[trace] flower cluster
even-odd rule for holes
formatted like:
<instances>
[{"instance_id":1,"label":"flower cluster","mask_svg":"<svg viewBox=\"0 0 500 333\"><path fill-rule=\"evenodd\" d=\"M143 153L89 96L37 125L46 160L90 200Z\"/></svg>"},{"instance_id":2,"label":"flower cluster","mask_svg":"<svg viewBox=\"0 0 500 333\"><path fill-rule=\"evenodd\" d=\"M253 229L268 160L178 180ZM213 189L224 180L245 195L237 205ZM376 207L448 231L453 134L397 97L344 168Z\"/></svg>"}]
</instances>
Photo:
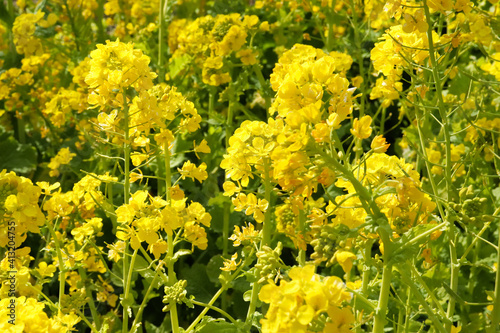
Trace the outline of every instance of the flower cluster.
<instances>
[{"instance_id":1,"label":"flower cluster","mask_svg":"<svg viewBox=\"0 0 500 333\"><path fill-rule=\"evenodd\" d=\"M40 227L45 223L45 218L38 204L38 201L42 191L39 187L33 184L30 179L18 176L13 172L7 173L4 169L0 174L0 247L5 247L8 242L8 221L15 221L16 226L15 235L16 248L27 238L27 232L36 233L40 232Z\"/></svg>"},{"instance_id":2,"label":"flower cluster","mask_svg":"<svg viewBox=\"0 0 500 333\"><path fill-rule=\"evenodd\" d=\"M193 247L195 246L201 249L206 249L207 245L207 236L204 227L210 227L211 217L199 203L194 202L186 206L186 199L176 200L172 199L170 203L159 197L150 197L146 191L137 191L132 196L129 203L118 207L116 211L118 222L122 223L116 237L122 241L129 240L133 249L136 250L140 248L142 242L148 243L148 249L157 258L168 250L168 245L165 239L162 235L162 231L166 234L172 235L173 232L182 231L178 237L192 243Z\"/></svg>"},{"instance_id":3,"label":"flower cluster","mask_svg":"<svg viewBox=\"0 0 500 333\"><path fill-rule=\"evenodd\" d=\"M88 104L98 107L102 110L108 105L116 107L123 107L125 90L131 87L138 92L151 88L153 85L152 79L156 78L156 74L150 71L149 65L150 59L139 50L134 48L132 43L125 44L118 40L114 42L107 41L105 45L101 44L97 44L97 49L91 52L90 70L85 80L92 92L89 96Z\"/></svg>"},{"instance_id":4,"label":"flower cluster","mask_svg":"<svg viewBox=\"0 0 500 333\"><path fill-rule=\"evenodd\" d=\"M259 28L259 18L254 15L243 17L237 13L228 15L207 16L201 17L192 22L188 22L184 19L173 21L169 27L169 47L174 52L171 61L185 57L192 57L195 66L202 69L202 78L204 83L213 86L218 86L230 82L231 78L229 71L229 60L232 55L236 55L243 65L252 65L257 63L257 52L253 50L252 45L246 46L248 35L255 35Z\"/></svg>"},{"instance_id":5,"label":"flower cluster","mask_svg":"<svg viewBox=\"0 0 500 333\"><path fill-rule=\"evenodd\" d=\"M78 316L72 313L66 315L62 314L51 317L49 317L45 311L45 304L40 302L33 298L29 298L22 296L14 299L16 307L15 326L8 322L10 318L9 315L10 312L8 306L11 301L11 298L3 298L0 302L1 309L0 314L1 321L0 325L0 329L4 332L12 333L17 332L37 332L60 333L66 333L72 331L74 327L80 320Z\"/></svg>"},{"instance_id":6,"label":"flower cluster","mask_svg":"<svg viewBox=\"0 0 500 333\"><path fill-rule=\"evenodd\" d=\"M260 300L270 305L265 317L262 321L262 331L266 333L277 332L311 332L315 331L326 332L337 331L341 332L348 331L354 320L354 316L350 307L340 308L344 302L350 301L352 296L345 289L344 283L337 277L332 276L324 278L315 273L315 265L308 265L304 267L294 267L287 273L291 281L281 280L279 287L273 283L263 286L259 295ZM321 330L311 329L312 325L326 313L329 319L323 321Z\"/></svg>"}]
</instances>

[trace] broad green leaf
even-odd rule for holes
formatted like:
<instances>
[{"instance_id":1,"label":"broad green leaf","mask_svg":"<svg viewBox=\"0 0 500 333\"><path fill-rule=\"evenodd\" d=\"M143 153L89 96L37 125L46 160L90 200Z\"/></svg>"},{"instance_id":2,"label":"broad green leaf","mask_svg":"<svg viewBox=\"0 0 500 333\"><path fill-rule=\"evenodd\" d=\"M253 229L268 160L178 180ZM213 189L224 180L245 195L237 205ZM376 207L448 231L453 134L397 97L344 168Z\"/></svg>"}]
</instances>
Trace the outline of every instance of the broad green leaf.
<instances>
[{"instance_id":1,"label":"broad green leaf","mask_svg":"<svg viewBox=\"0 0 500 333\"><path fill-rule=\"evenodd\" d=\"M35 170L37 165L37 152L35 148L27 144L21 144L12 136L5 132L0 134L0 170L6 169L9 171L13 171L17 173L29 173Z\"/></svg>"}]
</instances>

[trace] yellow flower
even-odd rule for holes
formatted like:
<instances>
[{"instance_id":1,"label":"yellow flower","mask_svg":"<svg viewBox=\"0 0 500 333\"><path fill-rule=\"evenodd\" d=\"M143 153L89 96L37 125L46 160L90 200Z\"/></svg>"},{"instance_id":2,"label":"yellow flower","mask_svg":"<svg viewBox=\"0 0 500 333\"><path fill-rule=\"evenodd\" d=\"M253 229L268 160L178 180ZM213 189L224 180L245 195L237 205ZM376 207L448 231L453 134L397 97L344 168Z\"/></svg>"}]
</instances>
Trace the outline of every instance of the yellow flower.
<instances>
[{"instance_id":1,"label":"yellow flower","mask_svg":"<svg viewBox=\"0 0 500 333\"><path fill-rule=\"evenodd\" d=\"M66 147L59 150L59 151L55 157L51 159L50 164L49 162L48 167L52 170L48 173L52 177L57 177L59 174L59 170L58 170L61 165L66 165L70 163L73 158L73 157L77 155L75 153L71 153L70 149Z\"/></svg>"},{"instance_id":2,"label":"yellow flower","mask_svg":"<svg viewBox=\"0 0 500 333\"><path fill-rule=\"evenodd\" d=\"M352 332L351 329L355 321L355 317L353 311L350 307L346 307L341 309L335 306L331 306L327 312L329 316L329 320L325 326L325 332L348 333Z\"/></svg>"},{"instance_id":3,"label":"yellow flower","mask_svg":"<svg viewBox=\"0 0 500 333\"><path fill-rule=\"evenodd\" d=\"M429 8L433 9L433 10L442 12L443 13L447 11L449 11L453 9L453 4L451 0L429 0L428 4Z\"/></svg>"},{"instance_id":4,"label":"yellow flower","mask_svg":"<svg viewBox=\"0 0 500 333\"><path fill-rule=\"evenodd\" d=\"M264 214L268 207L268 202L264 199L259 199L252 193L248 194L248 196L243 193L239 193L236 197L231 200L235 206L235 211L240 211L245 210L246 215L253 215L254 219L258 222L263 222L265 218Z\"/></svg>"},{"instance_id":5,"label":"yellow flower","mask_svg":"<svg viewBox=\"0 0 500 333\"><path fill-rule=\"evenodd\" d=\"M342 281L336 277L323 278L315 273L315 265L307 265L303 267L293 267L289 272L290 281L281 280L280 285L276 285L272 282L263 286L259 294L259 299L269 305L265 318L261 320L263 333L278 332L307 332L309 324L326 312L330 315L331 322L330 331L337 332L339 328L341 332L347 332L354 319L350 307L341 310L337 309L343 302L350 300L351 295L345 291L345 287Z\"/></svg>"},{"instance_id":6,"label":"yellow flower","mask_svg":"<svg viewBox=\"0 0 500 333\"><path fill-rule=\"evenodd\" d=\"M178 167L178 171L180 172L182 179L189 178L191 178L194 182L194 179L198 180L200 183L208 178L208 175L206 171L207 165L203 162L200 166L196 167L197 166L189 161L186 161L180 170Z\"/></svg>"},{"instance_id":7,"label":"yellow flower","mask_svg":"<svg viewBox=\"0 0 500 333\"><path fill-rule=\"evenodd\" d=\"M372 120L372 119L369 115L365 115L360 119L356 118L354 119L353 128L350 130L353 135L360 139L364 139L369 137L371 135L372 131L371 127L370 127Z\"/></svg>"},{"instance_id":8,"label":"yellow flower","mask_svg":"<svg viewBox=\"0 0 500 333\"><path fill-rule=\"evenodd\" d=\"M130 156L132 163L134 166L138 166L148 159L148 154L146 153L133 152Z\"/></svg>"},{"instance_id":9,"label":"yellow flower","mask_svg":"<svg viewBox=\"0 0 500 333\"><path fill-rule=\"evenodd\" d=\"M166 253L168 249L168 243L165 241L161 239L160 239L154 243L149 245L148 248L149 251L154 254L155 259L159 259L160 258L162 254Z\"/></svg>"},{"instance_id":10,"label":"yellow flower","mask_svg":"<svg viewBox=\"0 0 500 333\"><path fill-rule=\"evenodd\" d=\"M182 200L185 196L185 195L182 189L180 189L179 185L175 185L170 188L170 195L171 199L176 200Z\"/></svg>"},{"instance_id":11,"label":"yellow flower","mask_svg":"<svg viewBox=\"0 0 500 333\"><path fill-rule=\"evenodd\" d=\"M56 267L53 265L47 265L47 263L42 261L42 262L39 263L38 268L36 268L36 271L40 274L42 278L47 277L53 277L55 270L56 272Z\"/></svg>"},{"instance_id":12,"label":"yellow flower","mask_svg":"<svg viewBox=\"0 0 500 333\"><path fill-rule=\"evenodd\" d=\"M201 143L197 146L196 143L196 141L193 142L194 147L194 151L197 157L200 158L198 155L198 153L211 153L211 150L207 143L207 142L204 138Z\"/></svg>"},{"instance_id":13,"label":"yellow flower","mask_svg":"<svg viewBox=\"0 0 500 333\"><path fill-rule=\"evenodd\" d=\"M43 52L43 48L40 39L35 37L34 36L36 29L36 24L44 17L44 13L40 11L34 14L30 13L21 14L15 18L12 29L14 43L16 47L16 51L20 54L23 54L27 57L34 55L39 55Z\"/></svg>"},{"instance_id":14,"label":"yellow flower","mask_svg":"<svg viewBox=\"0 0 500 333\"><path fill-rule=\"evenodd\" d=\"M349 273L352 267L352 261L357 258L354 254L348 251L339 250L335 253L335 257L337 261L341 266L345 273Z\"/></svg>"},{"instance_id":15,"label":"yellow flower","mask_svg":"<svg viewBox=\"0 0 500 333\"><path fill-rule=\"evenodd\" d=\"M253 51L249 49L244 49L246 50L241 50L236 54L239 59L240 57L241 62L245 65L253 65L257 63L257 59L256 58L257 54L253 52Z\"/></svg>"},{"instance_id":16,"label":"yellow flower","mask_svg":"<svg viewBox=\"0 0 500 333\"><path fill-rule=\"evenodd\" d=\"M224 263L223 261L224 266L220 268L223 271L228 271L226 272L232 271L237 269L237 268L240 264L242 260L240 259L237 263L236 261L238 254L236 253L234 254L233 254L230 260L228 259L224 259Z\"/></svg>"},{"instance_id":17,"label":"yellow flower","mask_svg":"<svg viewBox=\"0 0 500 333\"><path fill-rule=\"evenodd\" d=\"M242 189L234 183L230 181L227 181L223 183L223 187L224 191L223 195L226 196L231 196L236 193L239 193Z\"/></svg>"},{"instance_id":18,"label":"yellow flower","mask_svg":"<svg viewBox=\"0 0 500 333\"><path fill-rule=\"evenodd\" d=\"M191 243L193 247L196 246L203 251L207 248L208 242L206 231L203 227L198 225L193 222L189 222L184 225L184 236L187 241Z\"/></svg>"},{"instance_id":19,"label":"yellow flower","mask_svg":"<svg viewBox=\"0 0 500 333\"><path fill-rule=\"evenodd\" d=\"M259 234L259 232L254 229L254 225L250 223L248 226L244 227L243 226L241 232L239 226L234 226L234 230L233 233L229 239L233 241L233 246L237 247L238 246L247 241L254 242L255 242Z\"/></svg>"},{"instance_id":20,"label":"yellow flower","mask_svg":"<svg viewBox=\"0 0 500 333\"><path fill-rule=\"evenodd\" d=\"M387 143L385 138L381 135L376 135L372 141L371 146L374 152L379 153L385 153L390 145L390 144Z\"/></svg>"}]
</instances>

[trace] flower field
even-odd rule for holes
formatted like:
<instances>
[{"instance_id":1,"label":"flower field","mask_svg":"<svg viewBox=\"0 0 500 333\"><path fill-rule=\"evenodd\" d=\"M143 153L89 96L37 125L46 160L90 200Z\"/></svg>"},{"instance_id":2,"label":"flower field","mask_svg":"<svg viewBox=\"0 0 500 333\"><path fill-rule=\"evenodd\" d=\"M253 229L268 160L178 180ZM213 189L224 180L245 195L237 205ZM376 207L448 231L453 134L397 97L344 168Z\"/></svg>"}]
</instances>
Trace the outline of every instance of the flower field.
<instances>
[{"instance_id":1,"label":"flower field","mask_svg":"<svg viewBox=\"0 0 500 333\"><path fill-rule=\"evenodd\" d=\"M500 7L497 0L38 0L0 0L0 332L15 333L110 332L133 333L216 333L475 332L500 333Z\"/></svg>"}]
</instances>

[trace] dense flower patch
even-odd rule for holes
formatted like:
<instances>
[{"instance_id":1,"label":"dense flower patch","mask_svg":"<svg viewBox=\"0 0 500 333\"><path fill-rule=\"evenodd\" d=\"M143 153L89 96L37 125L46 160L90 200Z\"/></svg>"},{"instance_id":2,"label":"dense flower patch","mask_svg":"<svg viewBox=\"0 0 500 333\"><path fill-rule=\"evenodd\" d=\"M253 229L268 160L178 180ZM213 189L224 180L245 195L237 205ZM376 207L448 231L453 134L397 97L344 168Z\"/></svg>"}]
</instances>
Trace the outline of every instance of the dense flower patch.
<instances>
[{"instance_id":1,"label":"dense flower patch","mask_svg":"<svg viewBox=\"0 0 500 333\"><path fill-rule=\"evenodd\" d=\"M344 1L318 0L145 1L117 0L0 1L0 331L5 332L261 332L265 333L300 332L498 332L500 323L500 97L500 8L495 0Z\"/></svg>"}]
</instances>

